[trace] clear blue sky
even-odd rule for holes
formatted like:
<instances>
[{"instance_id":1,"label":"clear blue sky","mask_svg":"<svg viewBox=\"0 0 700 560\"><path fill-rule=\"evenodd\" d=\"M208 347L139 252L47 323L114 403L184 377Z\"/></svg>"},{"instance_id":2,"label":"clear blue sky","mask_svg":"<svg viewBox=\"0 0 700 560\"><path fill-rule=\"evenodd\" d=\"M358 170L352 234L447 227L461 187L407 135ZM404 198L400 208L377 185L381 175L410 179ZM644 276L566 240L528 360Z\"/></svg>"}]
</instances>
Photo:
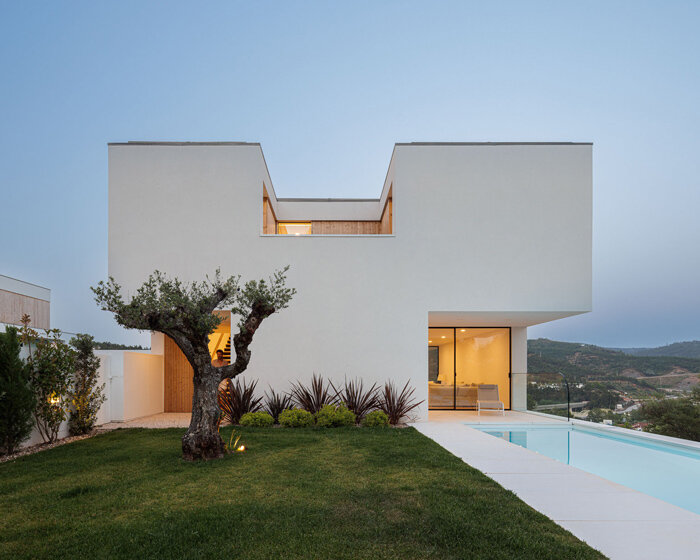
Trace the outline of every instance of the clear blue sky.
<instances>
[{"instance_id":1,"label":"clear blue sky","mask_svg":"<svg viewBox=\"0 0 700 560\"><path fill-rule=\"evenodd\" d=\"M145 336L118 330L109 315L95 308L88 287L107 275L107 142L133 140L240 140L261 142L279 196L372 197L379 193L395 141L594 141L594 313L531 329L531 336L623 346L650 345L700 338L700 2L438 2L130 2L22 2L0 1L0 208L0 273L52 288L53 326L116 341L146 341Z\"/></svg>"}]
</instances>

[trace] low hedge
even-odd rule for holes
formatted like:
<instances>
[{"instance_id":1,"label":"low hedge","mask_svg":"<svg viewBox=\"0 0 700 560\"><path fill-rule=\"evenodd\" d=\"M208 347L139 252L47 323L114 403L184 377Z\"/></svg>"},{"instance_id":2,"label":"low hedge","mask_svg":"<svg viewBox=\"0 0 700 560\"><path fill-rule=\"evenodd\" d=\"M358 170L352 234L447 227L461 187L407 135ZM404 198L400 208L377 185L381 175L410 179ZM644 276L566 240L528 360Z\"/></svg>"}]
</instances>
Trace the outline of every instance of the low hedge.
<instances>
[{"instance_id":1,"label":"low hedge","mask_svg":"<svg viewBox=\"0 0 700 560\"><path fill-rule=\"evenodd\" d=\"M292 428L308 427L313 425L314 421L313 415L307 411L299 409L287 409L279 414L279 422L281 426Z\"/></svg>"},{"instance_id":2,"label":"low hedge","mask_svg":"<svg viewBox=\"0 0 700 560\"><path fill-rule=\"evenodd\" d=\"M387 414L380 410L374 410L366 415L362 420L361 425L364 427L385 427L389 426L389 419Z\"/></svg>"},{"instance_id":3,"label":"low hedge","mask_svg":"<svg viewBox=\"0 0 700 560\"><path fill-rule=\"evenodd\" d=\"M351 426L355 424L356 419L356 415L343 405L338 406L330 405L325 405L315 414L316 424L320 427L332 427Z\"/></svg>"},{"instance_id":4,"label":"low hedge","mask_svg":"<svg viewBox=\"0 0 700 560\"><path fill-rule=\"evenodd\" d=\"M247 427L271 427L274 423L274 418L269 413L262 411L250 412L243 415L240 420L240 425Z\"/></svg>"}]
</instances>

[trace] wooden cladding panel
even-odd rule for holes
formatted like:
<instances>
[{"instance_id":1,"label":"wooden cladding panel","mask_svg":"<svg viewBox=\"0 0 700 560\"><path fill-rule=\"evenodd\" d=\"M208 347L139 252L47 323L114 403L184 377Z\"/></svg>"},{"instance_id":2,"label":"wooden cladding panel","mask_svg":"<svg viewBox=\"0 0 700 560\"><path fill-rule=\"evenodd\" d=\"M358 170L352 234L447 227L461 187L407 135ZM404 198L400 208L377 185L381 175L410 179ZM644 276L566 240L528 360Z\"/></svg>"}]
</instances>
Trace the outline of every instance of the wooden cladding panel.
<instances>
[{"instance_id":1,"label":"wooden cladding panel","mask_svg":"<svg viewBox=\"0 0 700 560\"><path fill-rule=\"evenodd\" d=\"M50 329L50 302L4 290L0 290L0 322L9 324L20 325L23 314L28 314L31 320L30 327L41 329Z\"/></svg>"},{"instance_id":2,"label":"wooden cladding panel","mask_svg":"<svg viewBox=\"0 0 700 560\"><path fill-rule=\"evenodd\" d=\"M273 210L268 198L264 198L263 203L263 233L268 234L276 234L276 222Z\"/></svg>"},{"instance_id":3,"label":"wooden cladding panel","mask_svg":"<svg viewBox=\"0 0 700 560\"><path fill-rule=\"evenodd\" d=\"M393 207L392 188L390 188L387 200L381 217L379 229L380 234L393 234Z\"/></svg>"},{"instance_id":4,"label":"wooden cladding panel","mask_svg":"<svg viewBox=\"0 0 700 560\"><path fill-rule=\"evenodd\" d=\"M263 185L263 234L277 234L277 219L273 208L270 202L269 195L264 184Z\"/></svg>"},{"instance_id":5,"label":"wooden cladding panel","mask_svg":"<svg viewBox=\"0 0 700 560\"><path fill-rule=\"evenodd\" d=\"M341 235L356 235L379 234L379 221L312 221L312 234Z\"/></svg>"},{"instance_id":6,"label":"wooden cladding panel","mask_svg":"<svg viewBox=\"0 0 700 560\"><path fill-rule=\"evenodd\" d=\"M182 352L173 340L169 336L164 336L164 412L191 412L192 408L193 386L193 369Z\"/></svg>"},{"instance_id":7,"label":"wooden cladding panel","mask_svg":"<svg viewBox=\"0 0 700 560\"><path fill-rule=\"evenodd\" d=\"M267 194L267 190L263 182L263 233L277 233L277 216L275 216L275 212L270 203L270 195Z\"/></svg>"}]
</instances>

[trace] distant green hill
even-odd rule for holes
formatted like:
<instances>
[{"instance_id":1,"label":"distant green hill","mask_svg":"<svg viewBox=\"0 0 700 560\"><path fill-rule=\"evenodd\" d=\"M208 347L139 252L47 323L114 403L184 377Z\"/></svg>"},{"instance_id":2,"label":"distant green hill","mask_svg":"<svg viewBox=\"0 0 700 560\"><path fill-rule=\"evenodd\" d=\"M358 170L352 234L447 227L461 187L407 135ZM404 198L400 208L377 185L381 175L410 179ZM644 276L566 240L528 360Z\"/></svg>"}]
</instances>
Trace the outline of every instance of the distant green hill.
<instances>
[{"instance_id":1,"label":"distant green hill","mask_svg":"<svg viewBox=\"0 0 700 560\"><path fill-rule=\"evenodd\" d=\"M700 358L665 356L647 356L633 355L617 350L587 344L560 342L547 339L528 340L528 371L535 372L560 371L571 379L599 379L610 378L633 380L639 378L673 375L696 374L700 373Z\"/></svg>"},{"instance_id":2,"label":"distant green hill","mask_svg":"<svg viewBox=\"0 0 700 560\"><path fill-rule=\"evenodd\" d=\"M700 359L700 341L687 341L670 344L665 346L650 348L624 348L610 349L620 351L630 355L648 357L652 356L675 357L683 357Z\"/></svg>"},{"instance_id":3,"label":"distant green hill","mask_svg":"<svg viewBox=\"0 0 700 560\"><path fill-rule=\"evenodd\" d=\"M563 386L558 386L558 376L537 375L544 373L563 373L569 383L571 402L586 402L585 409L599 408L610 409L631 399L643 401L653 398L684 395L700 384L700 358L665 356L636 356L617 350L586 344L562 342L545 339L528 340L528 372L532 373L528 380L536 385L528 385L528 407L532 409L537 406L563 402L566 397Z\"/></svg>"}]
</instances>

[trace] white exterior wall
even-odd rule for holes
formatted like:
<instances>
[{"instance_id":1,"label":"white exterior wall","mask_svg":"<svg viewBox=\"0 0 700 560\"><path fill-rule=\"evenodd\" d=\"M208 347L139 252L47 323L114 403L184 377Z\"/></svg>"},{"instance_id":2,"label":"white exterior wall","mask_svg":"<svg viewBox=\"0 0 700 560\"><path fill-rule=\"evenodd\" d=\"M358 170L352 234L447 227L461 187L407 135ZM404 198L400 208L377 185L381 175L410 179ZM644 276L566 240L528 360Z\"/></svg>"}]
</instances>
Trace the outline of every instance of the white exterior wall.
<instances>
[{"instance_id":1,"label":"white exterior wall","mask_svg":"<svg viewBox=\"0 0 700 560\"><path fill-rule=\"evenodd\" d=\"M163 356L145 353L116 350L96 350L95 353L100 359L98 386L104 384L105 401L98 412L96 426L114 421L119 422L163 412ZM26 447L44 442L36 426L29 437L19 447ZM69 436L68 420L61 424L58 434L58 439ZM26 359L26 349L22 349L22 357Z\"/></svg>"},{"instance_id":2,"label":"white exterior wall","mask_svg":"<svg viewBox=\"0 0 700 560\"><path fill-rule=\"evenodd\" d=\"M23 448L31 446L42 443L45 443L35 423L35 425L28 439L24 440L20 445L19 448ZM59 439L67 437L69 434L69 428L68 421L63 421L60 426L57 436L58 440Z\"/></svg>"},{"instance_id":3,"label":"white exterior wall","mask_svg":"<svg viewBox=\"0 0 700 560\"><path fill-rule=\"evenodd\" d=\"M382 195L393 185L393 235L354 236L262 236L262 184L273 190L259 145L111 145L109 151L109 273L130 293L156 268L184 280L200 280L220 266L223 274L242 274L244 279L268 276L274 269L291 264L287 283L298 291L289 308L266 320L254 339L248 376L259 379L259 388L287 389L290 381L309 379L314 372L336 380L358 376L370 384L391 379L401 384L410 381L423 404L418 417L427 418L427 330L430 326L524 326L588 311L591 307L591 145L396 145ZM526 331L513 329L513 371L526 367Z\"/></svg>"},{"instance_id":4,"label":"white exterior wall","mask_svg":"<svg viewBox=\"0 0 700 560\"><path fill-rule=\"evenodd\" d=\"M99 411L97 424L113 421L120 422L163 412L163 356L158 354L118 350L101 350L95 352L101 360L100 373L100 383L105 383L105 392L107 399Z\"/></svg>"},{"instance_id":5,"label":"white exterior wall","mask_svg":"<svg viewBox=\"0 0 700 560\"><path fill-rule=\"evenodd\" d=\"M124 421L159 413L164 411L163 402L164 381L163 372L163 357L158 355L132 352L124 352Z\"/></svg>"}]
</instances>

